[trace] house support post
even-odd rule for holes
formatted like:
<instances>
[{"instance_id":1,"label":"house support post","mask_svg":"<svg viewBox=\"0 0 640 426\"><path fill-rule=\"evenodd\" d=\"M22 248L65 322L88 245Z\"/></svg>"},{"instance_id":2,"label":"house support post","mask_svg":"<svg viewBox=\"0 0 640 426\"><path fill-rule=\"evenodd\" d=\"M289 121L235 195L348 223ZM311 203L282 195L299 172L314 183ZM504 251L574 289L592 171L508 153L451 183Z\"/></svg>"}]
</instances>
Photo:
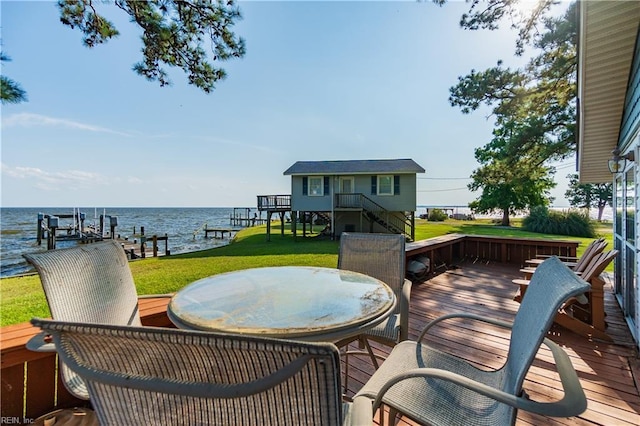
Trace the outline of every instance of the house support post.
<instances>
[{"instance_id":1,"label":"house support post","mask_svg":"<svg viewBox=\"0 0 640 426\"><path fill-rule=\"evenodd\" d=\"M411 224L411 230L410 232L412 241L415 241L415 211L412 211L411 214L411 220L410 218Z\"/></svg>"},{"instance_id":2,"label":"house support post","mask_svg":"<svg viewBox=\"0 0 640 426\"><path fill-rule=\"evenodd\" d=\"M267 211L267 236L266 240L269 241L270 241L271 229L271 225L272 211Z\"/></svg>"},{"instance_id":3,"label":"house support post","mask_svg":"<svg viewBox=\"0 0 640 426\"><path fill-rule=\"evenodd\" d=\"M297 235L297 211L291 211L291 227L292 233L295 239Z\"/></svg>"},{"instance_id":4,"label":"house support post","mask_svg":"<svg viewBox=\"0 0 640 426\"><path fill-rule=\"evenodd\" d=\"M281 236L284 236L285 226L285 214L284 210L279 212L281 224Z\"/></svg>"}]
</instances>

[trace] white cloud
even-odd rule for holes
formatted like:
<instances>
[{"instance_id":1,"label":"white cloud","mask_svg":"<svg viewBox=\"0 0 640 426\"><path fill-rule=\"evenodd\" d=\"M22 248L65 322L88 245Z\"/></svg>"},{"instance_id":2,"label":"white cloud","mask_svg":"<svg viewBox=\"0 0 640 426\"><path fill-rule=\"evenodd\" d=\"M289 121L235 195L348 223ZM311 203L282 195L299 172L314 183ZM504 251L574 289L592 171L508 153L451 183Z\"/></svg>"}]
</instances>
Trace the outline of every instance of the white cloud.
<instances>
[{"instance_id":1,"label":"white cloud","mask_svg":"<svg viewBox=\"0 0 640 426\"><path fill-rule=\"evenodd\" d=\"M32 180L37 188L45 190L76 189L89 188L95 185L103 185L108 184L108 178L97 173L78 170L70 170L59 172L49 172L39 168L18 166L12 167L2 163L1 166L3 176L18 179Z\"/></svg>"},{"instance_id":2,"label":"white cloud","mask_svg":"<svg viewBox=\"0 0 640 426\"><path fill-rule=\"evenodd\" d=\"M42 126L53 126L94 132L114 134L121 136L130 137L130 134L90 124L87 124L65 119L50 117L38 114L24 113L20 113L18 114L14 114L7 117L3 117L2 122L3 127L19 126L23 127Z\"/></svg>"}]
</instances>

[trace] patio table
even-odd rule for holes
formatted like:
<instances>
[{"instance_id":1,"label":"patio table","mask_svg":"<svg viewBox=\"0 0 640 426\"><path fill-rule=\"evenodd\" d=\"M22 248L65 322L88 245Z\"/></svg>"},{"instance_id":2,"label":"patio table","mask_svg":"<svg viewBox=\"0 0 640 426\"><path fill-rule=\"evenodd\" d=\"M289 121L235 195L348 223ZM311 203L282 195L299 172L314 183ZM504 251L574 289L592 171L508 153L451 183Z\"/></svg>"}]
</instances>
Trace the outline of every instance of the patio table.
<instances>
[{"instance_id":1,"label":"patio table","mask_svg":"<svg viewBox=\"0 0 640 426\"><path fill-rule=\"evenodd\" d=\"M288 266L256 268L215 275L194 282L177 292L170 301L167 311L169 318L179 328L235 333L297 340L334 342L360 334L385 320L394 310L396 299L392 290L384 282L360 273L329 268Z\"/></svg>"}]
</instances>

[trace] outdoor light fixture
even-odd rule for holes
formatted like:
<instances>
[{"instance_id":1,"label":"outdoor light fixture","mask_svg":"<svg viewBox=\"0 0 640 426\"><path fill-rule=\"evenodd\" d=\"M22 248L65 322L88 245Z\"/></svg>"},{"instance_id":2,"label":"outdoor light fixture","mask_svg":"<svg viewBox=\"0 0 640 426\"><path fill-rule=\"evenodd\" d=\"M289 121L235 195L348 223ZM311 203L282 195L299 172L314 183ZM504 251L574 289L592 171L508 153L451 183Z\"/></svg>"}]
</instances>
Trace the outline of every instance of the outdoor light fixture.
<instances>
[{"instance_id":1,"label":"outdoor light fixture","mask_svg":"<svg viewBox=\"0 0 640 426\"><path fill-rule=\"evenodd\" d=\"M612 151L613 156L614 157L608 160L608 167L610 172L614 174L625 170L627 160L633 161L634 157L633 150L627 154L623 156L620 155L620 150L617 148Z\"/></svg>"}]
</instances>

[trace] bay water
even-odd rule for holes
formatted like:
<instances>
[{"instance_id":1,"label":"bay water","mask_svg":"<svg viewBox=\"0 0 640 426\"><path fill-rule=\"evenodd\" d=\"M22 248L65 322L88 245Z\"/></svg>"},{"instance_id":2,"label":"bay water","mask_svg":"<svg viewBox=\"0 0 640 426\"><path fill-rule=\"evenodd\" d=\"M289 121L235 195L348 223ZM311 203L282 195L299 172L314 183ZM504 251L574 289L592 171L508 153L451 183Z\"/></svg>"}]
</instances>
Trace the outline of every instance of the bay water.
<instances>
[{"instance_id":1,"label":"bay water","mask_svg":"<svg viewBox=\"0 0 640 426\"><path fill-rule=\"evenodd\" d=\"M232 226L230 217L253 217L255 212L259 214L255 208L99 208L82 208L78 209L86 216L85 225L98 224L100 215L117 217L117 225L115 235L133 240L134 230L136 234L140 234L140 229L144 226L144 234L148 238L154 235L163 236L167 234L170 254L176 254L208 249L228 244L235 233L225 233L225 238L213 238L212 234L205 238L204 227L215 228L237 229L241 226ZM0 208L0 277L19 275L33 270L21 256L25 253L47 250L47 240L43 240L41 245L37 245L37 220L39 212L50 216L61 215L70 215L74 213L74 208ZM58 240L55 247L60 248L76 245L78 241L68 240ZM60 219L61 224L71 224L73 219ZM164 242L159 242L160 251L164 250Z\"/></svg>"}]
</instances>

